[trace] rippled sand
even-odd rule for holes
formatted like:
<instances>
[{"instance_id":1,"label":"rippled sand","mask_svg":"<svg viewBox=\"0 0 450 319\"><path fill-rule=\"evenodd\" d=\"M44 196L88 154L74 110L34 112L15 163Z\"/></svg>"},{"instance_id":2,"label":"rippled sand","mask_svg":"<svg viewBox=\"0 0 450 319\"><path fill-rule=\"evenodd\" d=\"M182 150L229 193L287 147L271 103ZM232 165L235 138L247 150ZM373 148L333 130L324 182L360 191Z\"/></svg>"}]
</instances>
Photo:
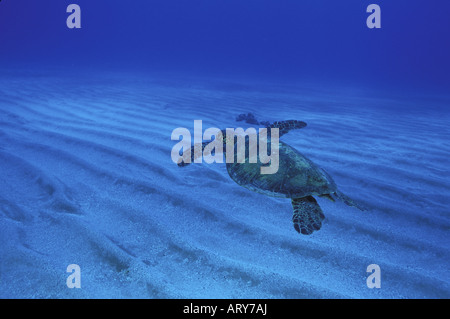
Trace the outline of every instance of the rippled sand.
<instances>
[{"instance_id":1,"label":"rippled sand","mask_svg":"<svg viewBox=\"0 0 450 319\"><path fill-rule=\"evenodd\" d=\"M450 99L425 97L421 99L377 98L360 92L234 83L217 80L161 80L121 76L98 76L75 78L30 74L20 76L6 75L0 79L0 297L5 298L370 298L450 298L449 192L450 188L450 113L437 110L439 106L449 106ZM340 203L318 199L326 217L322 229L310 236L298 235L291 224L292 208L289 200L266 197L239 186L228 177L224 164L197 164L181 169L171 161L170 153L175 142L170 139L172 130L178 127L193 129L194 119L202 119L204 127L240 127L234 118L242 112L253 112L261 120L299 119L308 123L307 127L284 136L282 140L293 146L329 172L342 191L370 209L363 212ZM66 267L70 264L80 264L82 289L68 289ZM381 289L368 289L366 267L377 263L381 268Z\"/></svg>"}]
</instances>

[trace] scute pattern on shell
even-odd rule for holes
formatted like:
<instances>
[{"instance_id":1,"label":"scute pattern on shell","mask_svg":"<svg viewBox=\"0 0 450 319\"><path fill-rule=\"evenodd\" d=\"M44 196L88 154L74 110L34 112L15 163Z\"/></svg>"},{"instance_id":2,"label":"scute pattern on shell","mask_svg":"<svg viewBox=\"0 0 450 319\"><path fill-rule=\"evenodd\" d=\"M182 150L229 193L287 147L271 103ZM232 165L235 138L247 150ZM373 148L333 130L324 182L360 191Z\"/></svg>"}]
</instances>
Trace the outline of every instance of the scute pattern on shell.
<instances>
[{"instance_id":1,"label":"scute pattern on shell","mask_svg":"<svg viewBox=\"0 0 450 319\"><path fill-rule=\"evenodd\" d=\"M227 169L231 178L240 185L258 193L275 197L294 198L332 193L336 191L336 185L330 176L323 170L295 149L285 143L280 142L279 147L279 168L277 173L273 174L261 174L260 169L262 165L258 158L258 163L249 163L247 154L245 163L227 163Z\"/></svg>"}]
</instances>

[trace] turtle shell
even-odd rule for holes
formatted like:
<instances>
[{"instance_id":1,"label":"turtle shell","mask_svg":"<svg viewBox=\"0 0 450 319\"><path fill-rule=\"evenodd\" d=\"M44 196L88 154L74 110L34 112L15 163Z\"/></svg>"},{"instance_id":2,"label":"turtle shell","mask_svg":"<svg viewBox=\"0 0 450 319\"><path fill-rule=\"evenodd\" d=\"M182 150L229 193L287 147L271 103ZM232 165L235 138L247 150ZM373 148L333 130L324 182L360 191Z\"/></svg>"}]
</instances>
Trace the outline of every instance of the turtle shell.
<instances>
[{"instance_id":1,"label":"turtle shell","mask_svg":"<svg viewBox=\"0 0 450 319\"><path fill-rule=\"evenodd\" d=\"M258 163L249 163L248 151L245 157L245 163L236 163L236 153L234 163L226 163L227 170L231 178L238 184L255 192L275 197L292 198L299 198L312 195L318 195L334 193L337 189L336 184L328 174L294 148L280 141L279 144L279 167L277 172L273 174L261 174L261 167L269 164L262 164L258 158Z\"/></svg>"}]
</instances>

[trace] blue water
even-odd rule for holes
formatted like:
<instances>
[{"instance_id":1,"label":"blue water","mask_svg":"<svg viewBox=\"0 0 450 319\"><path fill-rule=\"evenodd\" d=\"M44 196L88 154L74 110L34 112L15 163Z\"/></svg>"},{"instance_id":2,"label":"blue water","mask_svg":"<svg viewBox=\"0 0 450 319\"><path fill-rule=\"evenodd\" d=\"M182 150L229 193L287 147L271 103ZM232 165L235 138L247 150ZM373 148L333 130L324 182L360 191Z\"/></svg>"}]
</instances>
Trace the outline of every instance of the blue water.
<instances>
[{"instance_id":1,"label":"blue water","mask_svg":"<svg viewBox=\"0 0 450 319\"><path fill-rule=\"evenodd\" d=\"M343 1L195 0L73 1L81 7L81 30L66 27L68 1L2 0L0 4L0 298L450 298L449 196L450 182L450 61L448 1L374 1L381 6L381 30L366 27L368 1L354 0ZM195 164L181 169L171 161L172 131L181 126L193 132L195 120L203 120L203 128L250 127L235 117L251 111L259 121L302 120L309 126L286 134L281 139L304 154L333 177L340 190L368 209L363 212L342 203L316 198L326 217L320 230L308 236L298 234L292 225L292 207L289 199L270 197L242 188L229 177L224 164ZM381 267L381 288L367 288L367 267L374 263ZM73 263L81 267L81 288L68 288L66 268Z\"/></svg>"}]
</instances>

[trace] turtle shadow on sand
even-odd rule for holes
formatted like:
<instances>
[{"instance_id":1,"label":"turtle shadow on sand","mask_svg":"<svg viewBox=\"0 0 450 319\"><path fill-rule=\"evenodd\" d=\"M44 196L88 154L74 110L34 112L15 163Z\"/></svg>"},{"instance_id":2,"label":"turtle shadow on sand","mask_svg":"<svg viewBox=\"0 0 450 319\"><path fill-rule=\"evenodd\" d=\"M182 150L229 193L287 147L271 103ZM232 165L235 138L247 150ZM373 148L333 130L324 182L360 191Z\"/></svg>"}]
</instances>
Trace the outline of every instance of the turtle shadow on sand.
<instances>
[{"instance_id":1,"label":"turtle shadow on sand","mask_svg":"<svg viewBox=\"0 0 450 319\"><path fill-rule=\"evenodd\" d=\"M269 196L291 199L293 210L292 220L295 229L298 233L309 235L321 228L324 215L314 196L326 198L334 202L337 198L346 204L364 211L364 209L347 196L340 192L331 176L298 151L286 143L279 141L279 167L277 172L273 174L261 174L261 168L264 164L258 159L257 163L249 163L249 152L246 152L244 164L235 162L226 164L228 174L237 184L255 192ZM258 122L252 113L239 115L235 120L264 126L268 128L279 128L279 138L292 130L299 129L306 127L306 123L298 120L278 121L271 124L267 122ZM226 131L223 130L224 151L226 140ZM190 163L182 162L178 164L182 168ZM191 162L194 163L195 155L193 151ZM235 151L237 146L236 137L234 142ZM203 143L203 148L208 144ZM268 140L270 145L270 136Z\"/></svg>"}]
</instances>

